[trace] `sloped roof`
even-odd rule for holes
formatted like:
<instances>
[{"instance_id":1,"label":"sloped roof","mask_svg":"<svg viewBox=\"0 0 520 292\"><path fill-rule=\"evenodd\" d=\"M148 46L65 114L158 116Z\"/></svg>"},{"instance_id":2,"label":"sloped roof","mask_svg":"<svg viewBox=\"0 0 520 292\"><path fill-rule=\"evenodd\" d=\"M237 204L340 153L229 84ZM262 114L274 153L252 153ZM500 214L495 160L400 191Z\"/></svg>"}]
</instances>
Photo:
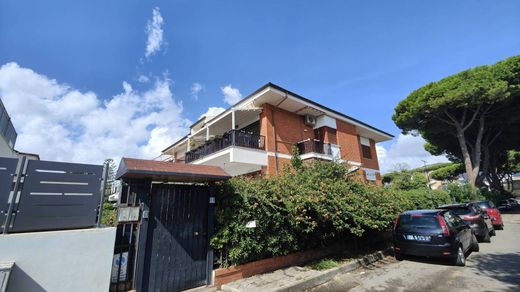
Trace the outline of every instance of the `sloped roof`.
<instances>
[{"instance_id":1,"label":"sloped roof","mask_svg":"<svg viewBox=\"0 0 520 292\"><path fill-rule=\"evenodd\" d=\"M122 158L117 173L116 178L148 178L171 181L197 181L195 182L212 181L225 180L231 178L231 176L221 168L217 166L201 165L149 160L129 158Z\"/></svg>"}]
</instances>

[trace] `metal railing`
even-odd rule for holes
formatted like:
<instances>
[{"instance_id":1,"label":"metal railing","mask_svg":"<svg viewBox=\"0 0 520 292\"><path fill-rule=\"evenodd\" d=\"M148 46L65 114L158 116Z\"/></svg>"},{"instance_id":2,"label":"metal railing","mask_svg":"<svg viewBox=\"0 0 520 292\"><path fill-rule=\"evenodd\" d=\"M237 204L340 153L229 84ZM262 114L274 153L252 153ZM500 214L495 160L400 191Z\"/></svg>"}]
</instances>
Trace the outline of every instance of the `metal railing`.
<instances>
[{"instance_id":1,"label":"metal railing","mask_svg":"<svg viewBox=\"0 0 520 292\"><path fill-rule=\"evenodd\" d=\"M263 136L249 133L238 130L232 130L227 132L221 136L208 141L204 144L186 153L185 163L189 163L231 146L238 146L247 148L258 149L265 149L265 137Z\"/></svg>"},{"instance_id":2,"label":"metal railing","mask_svg":"<svg viewBox=\"0 0 520 292\"><path fill-rule=\"evenodd\" d=\"M327 155L332 155L332 151L331 144L322 142L323 141L315 140L308 140L297 143L297 145L300 155L302 154L311 153L315 153Z\"/></svg>"}]
</instances>

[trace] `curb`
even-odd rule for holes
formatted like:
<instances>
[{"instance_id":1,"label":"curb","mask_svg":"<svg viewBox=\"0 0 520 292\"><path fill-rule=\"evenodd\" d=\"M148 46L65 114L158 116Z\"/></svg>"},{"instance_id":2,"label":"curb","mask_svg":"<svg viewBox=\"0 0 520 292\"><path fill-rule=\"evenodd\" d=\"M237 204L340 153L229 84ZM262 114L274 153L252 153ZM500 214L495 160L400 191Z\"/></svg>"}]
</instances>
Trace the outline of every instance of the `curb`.
<instances>
[{"instance_id":1,"label":"curb","mask_svg":"<svg viewBox=\"0 0 520 292\"><path fill-rule=\"evenodd\" d=\"M362 266L367 265L382 259L386 256L393 254L393 248L390 247L383 250L364 256L361 258L347 263L342 266L325 271L324 272L313 277L308 278L292 284L287 286L281 287L271 291L277 292L300 291L310 289L325 283L329 281L336 276L340 274L352 271ZM241 292L237 289L235 289L224 284L221 289L224 291L235 292Z\"/></svg>"}]
</instances>

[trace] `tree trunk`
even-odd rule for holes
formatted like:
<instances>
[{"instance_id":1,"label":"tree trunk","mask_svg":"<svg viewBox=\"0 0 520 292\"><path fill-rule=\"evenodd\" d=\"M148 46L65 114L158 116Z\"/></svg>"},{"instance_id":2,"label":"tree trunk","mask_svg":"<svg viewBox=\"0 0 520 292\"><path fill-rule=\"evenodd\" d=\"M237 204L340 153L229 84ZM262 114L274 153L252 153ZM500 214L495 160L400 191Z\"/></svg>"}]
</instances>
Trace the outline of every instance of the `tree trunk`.
<instances>
[{"instance_id":1,"label":"tree trunk","mask_svg":"<svg viewBox=\"0 0 520 292\"><path fill-rule=\"evenodd\" d=\"M481 170L482 172L483 173L479 174L476 182L476 186L480 188L485 187L484 182L485 178L489 178L490 172L489 172L491 155L490 153L489 146L485 145L483 149L483 155L484 157Z\"/></svg>"},{"instance_id":2,"label":"tree trunk","mask_svg":"<svg viewBox=\"0 0 520 292\"><path fill-rule=\"evenodd\" d=\"M475 187L476 179L477 178L474 174L474 169L470 153L467 146L464 131L461 126L457 125L456 128L456 134L462 154L463 158L463 162L465 167L466 173L468 177L468 182L471 186Z\"/></svg>"},{"instance_id":3,"label":"tree trunk","mask_svg":"<svg viewBox=\"0 0 520 292\"><path fill-rule=\"evenodd\" d=\"M505 177L503 176L501 177L497 172L498 168L497 166L498 160L497 156L490 156L489 173L489 178L490 176L489 182L491 190L502 191L503 189L502 179Z\"/></svg>"}]
</instances>

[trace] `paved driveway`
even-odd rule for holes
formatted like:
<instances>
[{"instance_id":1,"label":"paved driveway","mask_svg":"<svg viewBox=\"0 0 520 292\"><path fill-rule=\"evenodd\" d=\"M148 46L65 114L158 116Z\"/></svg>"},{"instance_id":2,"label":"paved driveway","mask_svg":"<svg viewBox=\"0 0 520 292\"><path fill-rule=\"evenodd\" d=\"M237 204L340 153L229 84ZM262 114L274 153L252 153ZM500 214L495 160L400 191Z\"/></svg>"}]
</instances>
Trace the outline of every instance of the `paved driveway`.
<instances>
[{"instance_id":1,"label":"paved driveway","mask_svg":"<svg viewBox=\"0 0 520 292\"><path fill-rule=\"evenodd\" d=\"M346 274L340 275L329 282L311 290L314 291L520 291L520 214L504 214L505 230L497 232L497 236L492 237L492 243L480 243L480 252L470 254L467 260L466 267L455 267L444 261L418 258L410 258L398 263L391 257L376 266Z\"/></svg>"}]
</instances>

